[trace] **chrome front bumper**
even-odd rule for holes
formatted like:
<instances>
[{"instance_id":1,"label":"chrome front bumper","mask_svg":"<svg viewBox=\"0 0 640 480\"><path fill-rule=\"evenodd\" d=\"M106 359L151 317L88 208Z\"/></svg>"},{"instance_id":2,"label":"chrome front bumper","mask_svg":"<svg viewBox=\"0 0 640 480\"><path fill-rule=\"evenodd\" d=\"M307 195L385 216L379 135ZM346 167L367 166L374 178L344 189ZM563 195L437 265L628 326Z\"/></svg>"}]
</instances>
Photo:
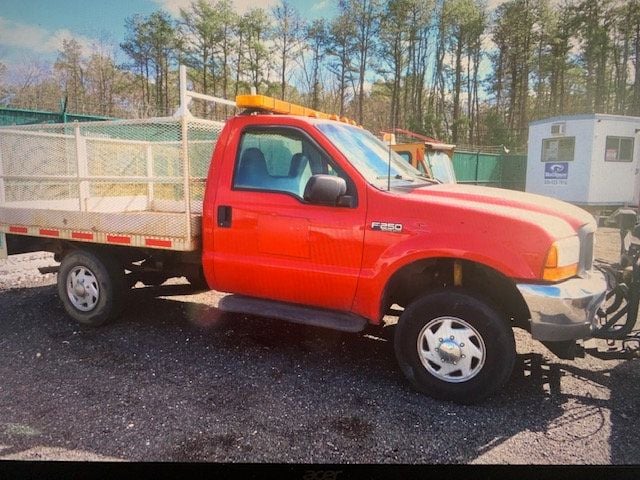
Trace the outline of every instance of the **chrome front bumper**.
<instances>
[{"instance_id":1,"label":"chrome front bumper","mask_svg":"<svg viewBox=\"0 0 640 480\"><path fill-rule=\"evenodd\" d=\"M574 278L555 284L534 284L522 283L517 285L529 309L531 317L531 332L533 339L551 342L589 338L596 321L596 311L603 301L607 290L607 285L604 275L596 270L590 270L578 278Z\"/></svg>"}]
</instances>

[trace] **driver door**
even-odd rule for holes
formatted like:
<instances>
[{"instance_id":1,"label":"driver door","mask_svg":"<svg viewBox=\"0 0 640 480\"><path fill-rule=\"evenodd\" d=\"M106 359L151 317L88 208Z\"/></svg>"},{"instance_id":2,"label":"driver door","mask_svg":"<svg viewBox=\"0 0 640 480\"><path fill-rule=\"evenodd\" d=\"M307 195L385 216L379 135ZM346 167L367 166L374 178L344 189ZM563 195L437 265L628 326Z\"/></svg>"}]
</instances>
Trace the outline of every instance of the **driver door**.
<instances>
[{"instance_id":1,"label":"driver door","mask_svg":"<svg viewBox=\"0 0 640 480\"><path fill-rule=\"evenodd\" d=\"M217 192L216 203L218 218L214 227L215 260L214 267L216 282L219 289L257 297L347 311L351 309L360 270L363 246L365 214L364 192L358 192L354 183L310 136L298 129L278 127L250 127L243 132L238 148L231 189ZM360 197L353 208L310 204L303 199L304 189L309 178L316 173L342 176L347 183L347 194Z\"/></svg>"}]
</instances>

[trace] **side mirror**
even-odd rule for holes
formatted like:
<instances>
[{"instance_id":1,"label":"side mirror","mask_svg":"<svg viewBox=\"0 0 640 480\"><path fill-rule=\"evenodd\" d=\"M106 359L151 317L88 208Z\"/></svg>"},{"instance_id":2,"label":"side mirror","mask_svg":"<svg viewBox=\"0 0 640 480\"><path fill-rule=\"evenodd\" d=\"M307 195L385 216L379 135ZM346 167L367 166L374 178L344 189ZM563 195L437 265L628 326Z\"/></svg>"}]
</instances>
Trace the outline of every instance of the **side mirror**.
<instances>
[{"instance_id":1,"label":"side mirror","mask_svg":"<svg viewBox=\"0 0 640 480\"><path fill-rule=\"evenodd\" d=\"M336 206L341 196L345 195L347 188L346 183L344 179L333 175L317 174L311 176L308 181L305 188L303 198L307 201L313 204L327 205Z\"/></svg>"}]
</instances>

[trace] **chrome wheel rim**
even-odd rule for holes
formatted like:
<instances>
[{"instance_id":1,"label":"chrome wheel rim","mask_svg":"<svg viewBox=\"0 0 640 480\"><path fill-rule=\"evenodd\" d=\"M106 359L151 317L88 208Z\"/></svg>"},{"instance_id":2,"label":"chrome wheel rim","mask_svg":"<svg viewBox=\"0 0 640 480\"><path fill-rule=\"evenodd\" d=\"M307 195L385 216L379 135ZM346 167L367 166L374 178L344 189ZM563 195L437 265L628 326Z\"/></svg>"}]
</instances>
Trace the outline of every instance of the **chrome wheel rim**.
<instances>
[{"instance_id":1,"label":"chrome wheel rim","mask_svg":"<svg viewBox=\"0 0 640 480\"><path fill-rule=\"evenodd\" d=\"M70 301L74 307L81 311L86 312L90 311L95 308L99 300L100 289L96 277L87 267L82 266L78 266L70 270L67 276L67 294Z\"/></svg>"},{"instance_id":2,"label":"chrome wheel rim","mask_svg":"<svg viewBox=\"0 0 640 480\"><path fill-rule=\"evenodd\" d=\"M484 365L486 357L486 350L484 342L478 331L466 321L456 317L444 316L431 320L423 327L418 336L417 343L417 349L420 360L425 369L436 378L451 383L460 383L470 380L478 374Z\"/></svg>"}]
</instances>

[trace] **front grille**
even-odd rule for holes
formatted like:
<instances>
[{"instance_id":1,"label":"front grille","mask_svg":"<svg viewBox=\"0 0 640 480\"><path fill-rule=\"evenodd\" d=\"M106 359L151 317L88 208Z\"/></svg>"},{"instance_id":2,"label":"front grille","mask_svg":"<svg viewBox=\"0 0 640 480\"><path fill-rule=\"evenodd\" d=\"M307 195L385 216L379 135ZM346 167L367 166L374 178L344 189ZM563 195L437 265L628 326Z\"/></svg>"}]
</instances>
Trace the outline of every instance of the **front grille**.
<instances>
[{"instance_id":1,"label":"front grille","mask_svg":"<svg viewBox=\"0 0 640 480\"><path fill-rule=\"evenodd\" d=\"M593 258L595 234L595 225L590 224L586 224L579 229L578 232L580 243L579 272L584 272L590 270L593 265Z\"/></svg>"}]
</instances>

